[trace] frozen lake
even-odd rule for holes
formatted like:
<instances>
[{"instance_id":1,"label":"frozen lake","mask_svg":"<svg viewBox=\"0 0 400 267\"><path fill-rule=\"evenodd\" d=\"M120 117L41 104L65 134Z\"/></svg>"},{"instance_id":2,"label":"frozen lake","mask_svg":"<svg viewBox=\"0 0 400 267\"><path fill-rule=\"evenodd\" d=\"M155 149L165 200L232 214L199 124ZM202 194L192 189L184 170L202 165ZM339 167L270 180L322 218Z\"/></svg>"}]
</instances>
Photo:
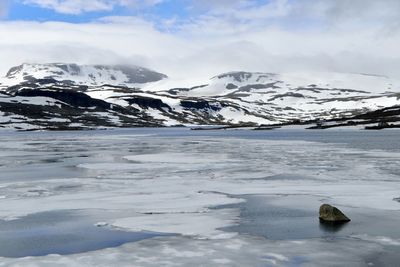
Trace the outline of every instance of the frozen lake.
<instances>
[{"instance_id":1,"label":"frozen lake","mask_svg":"<svg viewBox=\"0 0 400 267\"><path fill-rule=\"evenodd\" d=\"M180 128L152 129L147 128L100 131L55 132L0 132L0 266L82 266L386 266L394 266L400 259L400 200L400 157L400 131L327 130L323 131L297 130L252 131L248 130L218 131L192 131ZM329 203L337 206L353 220L342 227L325 227L318 222L318 208L323 203Z\"/></svg>"}]
</instances>

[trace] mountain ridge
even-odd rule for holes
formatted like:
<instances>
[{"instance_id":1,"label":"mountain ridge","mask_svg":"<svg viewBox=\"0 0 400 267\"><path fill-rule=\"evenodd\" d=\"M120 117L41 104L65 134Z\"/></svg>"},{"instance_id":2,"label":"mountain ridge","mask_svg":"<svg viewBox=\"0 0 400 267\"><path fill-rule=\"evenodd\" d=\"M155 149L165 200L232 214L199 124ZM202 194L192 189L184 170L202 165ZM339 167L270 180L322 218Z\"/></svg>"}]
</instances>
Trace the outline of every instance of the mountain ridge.
<instances>
[{"instance_id":1,"label":"mountain ridge","mask_svg":"<svg viewBox=\"0 0 400 267\"><path fill-rule=\"evenodd\" d=\"M44 64L30 63L24 63L22 64L11 68L2 80L7 85L14 85L23 82L29 82L41 79L52 79L69 83L92 86L97 86L105 84L127 86L134 86L138 84L142 84L159 81L168 77L165 75L146 68L133 65L80 65L73 63L48 63Z\"/></svg>"},{"instance_id":2,"label":"mountain ridge","mask_svg":"<svg viewBox=\"0 0 400 267\"><path fill-rule=\"evenodd\" d=\"M343 73L273 73L237 71L220 74L191 87L183 85L171 88L173 80L166 75L152 70L136 66L124 67L117 65L84 65L57 63L50 64L24 64L10 69L3 81L0 98L0 111L2 116L0 127L13 128L25 125L19 128L35 129L39 127L68 129L71 125L75 128L160 126L187 125L238 125L242 124L261 125L271 125L301 122L339 120L351 118L386 108L400 105L400 82L383 76ZM60 123L41 123L39 117L26 111L28 110L43 111L46 118L56 120ZM75 97L80 101L72 101Z\"/></svg>"}]
</instances>

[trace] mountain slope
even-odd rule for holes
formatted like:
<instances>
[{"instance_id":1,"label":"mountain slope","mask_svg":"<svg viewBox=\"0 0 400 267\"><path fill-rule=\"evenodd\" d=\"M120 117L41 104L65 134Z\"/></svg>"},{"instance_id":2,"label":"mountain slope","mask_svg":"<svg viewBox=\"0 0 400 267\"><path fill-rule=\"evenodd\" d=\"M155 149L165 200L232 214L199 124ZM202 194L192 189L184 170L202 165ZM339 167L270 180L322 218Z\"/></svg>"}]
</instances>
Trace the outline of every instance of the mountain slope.
<instances>
[{"instance_id":1,"label":"mountain slope","mask_svg":"<svg viewBox=\"0 0 400 267\"><path fill-rule=\"evenodd\" d=\"M208 84L194 88L178 89L169 90L169 93L178 96L204 97L234 102L254 112L269 114L272 118L293 119L311 119L320 118L327 119L337 117L348 116L355 113L382 108L398 104L398 94L400 90L400 83L387 77L355 74L325 73L318 73L313 76L301 74L280 74L262 73L234 72L217 76L211 79Z\"/></svg>"}]
</instances>

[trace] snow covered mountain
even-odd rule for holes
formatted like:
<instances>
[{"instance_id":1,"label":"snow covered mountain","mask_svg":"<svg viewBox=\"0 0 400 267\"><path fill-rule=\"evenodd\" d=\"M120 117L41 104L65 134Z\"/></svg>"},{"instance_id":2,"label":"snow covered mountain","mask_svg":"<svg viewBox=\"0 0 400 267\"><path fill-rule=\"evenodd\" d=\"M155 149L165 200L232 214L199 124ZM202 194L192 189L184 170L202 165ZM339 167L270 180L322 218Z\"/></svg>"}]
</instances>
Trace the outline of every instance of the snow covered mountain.
<instances>
[{"instance_id":1,"label":"snow covered mountain","mask_svg":"<svg viewBox=\"0 0 400 267\"><path fill-rule=\"evenodd\" d=\"M23 64L10 70L1 82L0 107L1 117L0 126L21 129L71 129L107 127L162 126L204 124L224 125L249 124L255 125L266 124L298 123L323 120L341 120L345 118L354 120L363 115L363 120L378 121L384 112L373 113L369 118L367 114L400 104L400 82L387 77L361 74L325 73L297 73L283 74L240 72L232 72L219 75L198 84L180 84L163 74L140 67L116 66L81 66L74 64ZM397 120L397 113L391 109L390 120Z\"/></svg>"},{"instance_id":2,"label":"snow covered mountain","mask_svg":"<svg viewBox=\"0 0 400 267\"><path fill-rule=\"evenodd\" d=\"M2 84L9 85L15 85L24 82L32 82L36 80L54 80L68 84L78 85L97 86L105 84L113 85L134 87L143 84L158 81L167 78L167 76L145 68L135 66L113 65L115 66L99 65L84 65L57 63L47 64L28 64L26 63L19 66L14 67L9 70L6 76L1 82Z\"/></svg>"},{"instance_id":3,"label":"snow covered mountain","mask_svg":"<svg viewBox=\"0 0 400 267\"><path fill-rule=\"evenodd\" d=\"M198 97L228 102L238 105L249 113L257 116L262 113L267 120L262 122L267 123L299 119L306 120L340 118L399 104L400 82L387 77L361 74L325 73L302 73L280 74L266 73L232 72L213 77L209 82L197 87L168 90L169 94L181 97Z\"/></svg>"}]
</instances>

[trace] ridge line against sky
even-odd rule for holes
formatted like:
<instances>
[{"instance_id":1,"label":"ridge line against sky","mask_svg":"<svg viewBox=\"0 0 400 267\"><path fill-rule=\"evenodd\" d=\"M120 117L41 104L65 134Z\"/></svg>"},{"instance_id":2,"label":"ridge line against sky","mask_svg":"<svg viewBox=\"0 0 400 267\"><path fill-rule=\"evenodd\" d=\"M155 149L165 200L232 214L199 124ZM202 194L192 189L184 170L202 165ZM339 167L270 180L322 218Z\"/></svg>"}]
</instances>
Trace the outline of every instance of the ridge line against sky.
<instances>
[{"instance_id":1,"label":"ridge line against sky","mask_svg":"<svg viewBox=\"0 0 400 267\"><path fill-rule=\"evenodd\" d=\"M398 51L400 18L400 1L394 0L189 0L0 0L0 34L5 37L0 39L0 72L4 74L9 67L24 62L63 62L115 64L119 63L141 65L152 68L170 75L183 77L188 75L209 76L232 70L267 71L331 71L381 74L400 78L400 55Z\"/></svg>"}]
</instances>

